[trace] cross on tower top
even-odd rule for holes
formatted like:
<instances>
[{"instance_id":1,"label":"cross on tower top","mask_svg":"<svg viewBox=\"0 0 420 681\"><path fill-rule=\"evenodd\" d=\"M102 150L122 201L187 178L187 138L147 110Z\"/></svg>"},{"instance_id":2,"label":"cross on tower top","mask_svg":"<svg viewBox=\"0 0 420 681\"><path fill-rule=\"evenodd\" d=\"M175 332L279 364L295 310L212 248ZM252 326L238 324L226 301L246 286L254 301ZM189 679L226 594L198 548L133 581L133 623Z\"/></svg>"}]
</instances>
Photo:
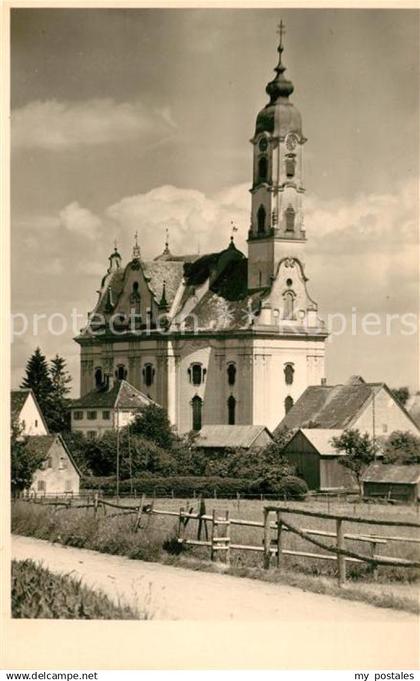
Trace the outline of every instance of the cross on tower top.
<instances>
[{"instance_id":1,"label":"cross on tower top","mask_svg":"<svg viewBox=\"0 0 420 681\"><path fill-rule=\"evenodd\" d=\"M283 36L286 34L285 25L283 21L282 19L278 25L278 27L277 34L278 32L280 38L279 47L281 50L283 47Z\"/></svg>"}]
</instances>

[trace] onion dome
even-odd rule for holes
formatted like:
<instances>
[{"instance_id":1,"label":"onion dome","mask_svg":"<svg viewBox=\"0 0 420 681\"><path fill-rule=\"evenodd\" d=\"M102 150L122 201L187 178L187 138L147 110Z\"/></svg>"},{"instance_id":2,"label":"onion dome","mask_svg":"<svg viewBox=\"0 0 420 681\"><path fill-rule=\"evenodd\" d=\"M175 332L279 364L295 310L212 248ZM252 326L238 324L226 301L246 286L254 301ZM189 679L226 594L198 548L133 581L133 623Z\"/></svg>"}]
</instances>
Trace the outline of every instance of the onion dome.
<instances>
[{"instance_id":1,"label":"onion dome","mask_svg":"<svg viewBox=\"0 0 420 681\"><path fill-rule=\"evenodd\" d=\"M290 132L295 132L301 139L302 135L302 121L300 113L292 103L288 99L294 90L293 83L286 78L284 74L286 69L282 62L284 26L282 21L279 27L280 41L277 50L279 54L279 58L278 63L274 70L276 74L275 78L267 84L266 91L270 98L269 103L259 112L257 118L255 135L264 132L268 132L274 136L283 138Z\"/></svg>"}]
</instances>

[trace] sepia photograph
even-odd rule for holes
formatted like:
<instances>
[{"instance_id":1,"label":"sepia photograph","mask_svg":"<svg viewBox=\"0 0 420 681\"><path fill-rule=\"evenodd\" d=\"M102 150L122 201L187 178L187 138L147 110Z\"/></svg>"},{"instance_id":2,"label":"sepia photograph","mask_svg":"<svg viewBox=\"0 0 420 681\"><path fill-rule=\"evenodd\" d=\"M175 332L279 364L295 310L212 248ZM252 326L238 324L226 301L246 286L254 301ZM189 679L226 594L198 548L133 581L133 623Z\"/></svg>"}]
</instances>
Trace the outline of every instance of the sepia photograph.
<instances>
[{"instance_id":1,"label":"sepia photograph","mask_svg":"<svg viewBox=\"0 0 420 681\"><path fill-rule=\"evenodd\" d=\"M419 273L419 8L201 7L10 6L10 393L3 397L10 431L10 537L10 620L111 620L149 628L160 622L270 625L273 636L285 639L293 626L329 626L353 644L353 652L335 662L326 638L319 646L323 668L353 668L415 670L419 663L420 473ZM273 669L309 668L317 665L303 636L299 653L272 649Z\"/></svg>"}]
</instances>

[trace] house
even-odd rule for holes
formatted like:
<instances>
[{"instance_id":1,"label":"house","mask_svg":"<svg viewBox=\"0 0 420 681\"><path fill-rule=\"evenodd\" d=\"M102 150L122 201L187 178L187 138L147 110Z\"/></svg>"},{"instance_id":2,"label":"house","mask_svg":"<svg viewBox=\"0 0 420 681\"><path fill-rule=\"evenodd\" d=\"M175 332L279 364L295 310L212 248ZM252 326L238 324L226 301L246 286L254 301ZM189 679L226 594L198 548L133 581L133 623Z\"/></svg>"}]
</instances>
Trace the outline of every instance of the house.
<instances>
[{"instance_id":1,"label":"house","mask_svg":"<svg viewBox=\"0 0 420 681\"><path fill-rule=\"evenodd\" d=\"M194 447L202 449L210 453L222 452L226 449L240 448L250 450L261 449L270 444L273 440L272 436L268 429L264 426L240 425L209 425L202 428L194 442Z\"/></svg>"},{"instance_id":2,"label":"house","mask_svg":"<svg viewBox=\"0 0 420 681\"><path fill-rule=\"evenodd\" d=\"M144 407L155 403L149 397L124 380L116 380L109 389L93 390L79 399L72 401L70 408L71 412L71 431L80 432L91 438L99 436L105 432L127 426L134 418L136 413Z\"/></svg>"},{"instance_id":3,"label":"house","mask_svg":"<svg viewBox=\"0 0 420 681\"><path fill-rule=\"evenodd\" d=\"M236 248L233 234L222 250L200 254L172 253L167 237L161 252L152 259L146 257L136 237L130 255L125 261L115 245L96 288L99 294L83 328L75 339L80 347L81 397L112 379L125 380L166 409L170 421L181 434L217 423L226 425L263 424L272 431L308 385L320 384L324 376L325 345L328 331L309 289L305 256L309 235L305 228L305 188L303 168L307 140L301 115L293 100L294 85L284 74L285 66L280 62L265 89L269 97L256 115L251 137L252 170L249 179L251 216L245 253ZM96 429L109 427L99 419ZM282 60L283 47L281 43L277 49ZM92 422L83 429L93 432ZM192 228L189 240L196 241ZM211 229L219 230L217 220Z\"/></svg>"},{"instance_id":4,"label":"house","mask_svg":"<svg viewBox=\"0 0 420 681\"><path fill-rule=\"evenodd\" d=\"M32 484L29 490L29 494L54 495L60 495L67 494L78 495L80 486L80 472L74 460L61 435L56 434L30 436L26 445L28 450L35 455L41 454L45 460L41 468L35 472Z\"/></svg>"},{"instance_id":5,"label":"house","mask_svg":"<svg viewBox=\"0 0 420 681\"><path fill-rule=\"evenodd\" d=\"M44 435L48 435L48 428L33 391L29 389L21 389L11 391L11 415L12 421L16 419L20 424L23 434L31 436Z\"/></svg>"},{"instance_id":6,"label":"house","mask_svg":"<svg viewBox=\"0 0 420 681\"><path fill-rule=\"evenodd\" d=\"M355 481L349 470L342 466L340 462L344 455L337 452L331 443L332 437L339 437L342 433L342 429L314 428L301 428L291 438L283 450L284 454L291 464L295 465L297 475L305 480L309 489L322 491L342 489L349 489L355 487Z\"/></svg>"},{"instance_id":7,"label":"house","mask_svg":"<svg viewBox=\"0 0 420 681\"><path fill-rule=\"evenodd\" d=\"M416 394L409 397L405 406L410 415L419 427L420 429L420 392L417 392Z\"/></svg>"},{"instance_id":8,"label":"house","mask_svg":"<svg viewBox=\"0 0 420 681\"><path fill-rule=\"evenodd\" d=\"M394 431L407 431L415 435L420 435L420 429L413 418L395 397L385 383L367 383L359 376L352 376L346 384L332 386L324 385L314 385L308 387L282 420L276 429L275 433L285 427L293 430L301 428L310 429L357 429L362 433L367 433L378 440L386 438Z\"/></svg>"},{"instance_id":9,"label":"house","mask_svg":"<svg viewBox=\"0 0 420 681\"><path fill-rule=\"evenodd\" d=\"M375 463L370 465L362 476L363 497L378 497L410 502L415 503L420 497L420 465L400 465Z\"/></svg>"}]
</instances>

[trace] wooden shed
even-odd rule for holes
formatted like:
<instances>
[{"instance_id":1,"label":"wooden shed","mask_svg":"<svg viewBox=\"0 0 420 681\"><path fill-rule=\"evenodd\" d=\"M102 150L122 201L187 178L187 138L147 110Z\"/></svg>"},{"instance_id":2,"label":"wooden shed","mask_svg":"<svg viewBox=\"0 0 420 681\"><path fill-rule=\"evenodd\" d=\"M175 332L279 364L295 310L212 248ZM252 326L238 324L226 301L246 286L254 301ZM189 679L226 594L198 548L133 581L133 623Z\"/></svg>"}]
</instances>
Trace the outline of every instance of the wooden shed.
<instances>
[{"instance_id":1,"label":"wooden shed","mask_svg":"<svg viewBox=\"0 0 420 681\"><path fill-rule=\"evenodd\" d=\"M391 499L415 503L420 497L420 465L400 465L375 463L370 465L362 477L363 497L375 497Z\"/></svg>"},{"instance_id":2,"label":"wooden shed","mask_svg":"<svg viewBox=\"0 0 420 681\"><path fill-rule=\"evenodd\" d=\"M271 433L265 426L253 425L205 425L199 432L194 444L195 447L205 450L210 453L220 453L227 449L261 449L270 444L273 440Z\"/></svg>"},{"instance_id":3,"label":"wooden shed","mask_svg":"<svg viewBox=\"0 0 420 681\"><path fill-rule=\"evenodd\" d=\"M324 491L342 489L354 489L355 481L349 470L340 463L340 459L344 456L336 451L331 442L333 437L338 437L344 432L340 429L326 429L318 428L306 429L300 428L284 448L284 453L289 462L295 466L297 474L305 480L310 490Z\"/></svg>"}]
</instances>

